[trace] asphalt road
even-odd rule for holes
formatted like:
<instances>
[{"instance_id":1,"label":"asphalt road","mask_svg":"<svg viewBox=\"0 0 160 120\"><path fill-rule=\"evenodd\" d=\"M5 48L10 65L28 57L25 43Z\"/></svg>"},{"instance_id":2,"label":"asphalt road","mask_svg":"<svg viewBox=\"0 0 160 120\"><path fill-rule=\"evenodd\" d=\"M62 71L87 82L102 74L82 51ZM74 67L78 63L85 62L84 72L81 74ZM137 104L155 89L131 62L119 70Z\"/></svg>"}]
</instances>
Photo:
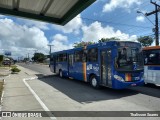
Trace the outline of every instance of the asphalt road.
<instances>
[{"instance_id":1,"label":"asphalt road","mask_svg":"<svg viewBox=\"0 0 160 120\"><path fill-rule=\"evenodd\" d=\"M21 66L29 69L40 73L44 75L49 75L54 74L50 71L49 66L50 65L45 65L33 63L29 63L27 64L23 63L19 63L17 64Z\"/></svg>"},{"instance_id":2,"label":"asphalt road","mask_svg":"<svg viewBox=\"0 0 160 120\"><path fill-rule=\"evenodd\" d=\"M160 111L160 87L157 87L153 85L144 86L140 87L132 87L128 89L120 90L115 90L108 88L103 88L99 90L96 90L89 86L91 85L79 81L67 79L62 79L56 76L49 76L51 77L42 78L35 80L30 81L28 82L29 84L49 108L51 110L60 110L58 111L67 110L85 110L116 111ZM18 64L24 67L38 72L41 74L45 74L49 75L52 74L50 71L48 66L41 65L35 64L25 65L27 64Z\"/></svg>"}]
</instances>

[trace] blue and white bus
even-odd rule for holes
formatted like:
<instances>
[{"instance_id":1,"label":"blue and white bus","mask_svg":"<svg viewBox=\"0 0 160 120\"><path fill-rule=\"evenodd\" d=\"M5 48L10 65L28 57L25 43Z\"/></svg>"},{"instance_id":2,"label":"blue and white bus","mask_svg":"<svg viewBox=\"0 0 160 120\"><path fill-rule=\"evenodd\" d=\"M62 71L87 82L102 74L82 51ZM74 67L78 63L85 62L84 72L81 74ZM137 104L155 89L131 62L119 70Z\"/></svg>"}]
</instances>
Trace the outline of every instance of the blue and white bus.
<instances>
[{"instance_id":1,"label":"blue and white bus","mask_svg":"<svg viewBox=\"0 0 160 120\"><path fill-rule=\"evenodd\" d=\"M86 46L84 47L67 50L51 53L50 64L50 68L53 73L57 73L61 77L67 77L82 81L89 82L94 88L98 88L100 86L104 86L115 89L122 89L126 88L130 86L136 86L143 85L144 81L143 80L143 73L144 68L142 51L141 46L139 43L127 41L111 41L107 42L104 42Z\"/></svg>"},{"instance_id":2,"label":"blue and white bus","mask_svg":"<svg viewBox=\"0 0 160 120\"><path fill-rule=\"evenodd\" d=\"M158 86L160 86L160 46L150 46L152 47L147 47L143 48L144 62L144 80L145 84L150 83L154 84Z\"/></svg>"}]
</instances>

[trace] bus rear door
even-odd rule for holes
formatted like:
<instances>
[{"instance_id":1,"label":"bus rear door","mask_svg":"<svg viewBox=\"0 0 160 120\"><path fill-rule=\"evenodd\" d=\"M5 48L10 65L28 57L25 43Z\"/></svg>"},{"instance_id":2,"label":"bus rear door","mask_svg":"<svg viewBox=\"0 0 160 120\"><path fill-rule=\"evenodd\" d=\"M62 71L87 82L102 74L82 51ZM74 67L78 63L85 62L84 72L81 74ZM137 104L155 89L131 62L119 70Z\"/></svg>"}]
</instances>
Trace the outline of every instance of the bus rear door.
<instances>
[{"instance_id":1,"label":"bus rear door","mask_svg":"<svg viewBox=\"0 0 160 120\"><path fill-rule=\"evenodd\" d=\"M69 77L73 77L74 72L73 65L74 67L73 63L74 65L74 59L73 61L74 56L73 58L74 54L68 54L68 75Z\"/></svg>"},{"instance_id":2,"label":"bus rear door","mask_svg":"<svg viewBox=\"0 0 160 120\"><path fill-rule=\"evenodd\" d=\"M112 63L111 65L112 60L111 55L111 50L109 49L105 50L107 49L103 50L102 50L100 55L101 65L101 84L105 86L112 87L111 74L111 67Z\"/></svg>"}]
</instances>

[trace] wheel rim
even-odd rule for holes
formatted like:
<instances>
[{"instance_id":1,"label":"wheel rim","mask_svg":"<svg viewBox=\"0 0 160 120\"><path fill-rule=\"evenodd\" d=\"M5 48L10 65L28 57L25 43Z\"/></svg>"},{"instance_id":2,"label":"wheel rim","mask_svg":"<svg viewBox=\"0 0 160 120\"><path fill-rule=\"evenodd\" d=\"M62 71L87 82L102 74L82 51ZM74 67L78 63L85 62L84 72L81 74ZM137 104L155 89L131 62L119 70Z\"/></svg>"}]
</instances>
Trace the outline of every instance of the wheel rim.
<instances>
[{"instance_id":1,"label":"wheel rim","mask_svg":"<svg viewBox=\"0 0 160 120\"><path fill-rule=\"evenodd\" d=\"M60 77L62 77L62 71L60 71Z\"/></svg>"},{"instance_id":2,"label":"wheel rim","mask_svg":"<svg viewBox=\"0 0 160 120\"><path fill-rule=\"evenodd\" d=\"M96 87L95 86L97 85L97 81L96 78L92 78L92 86Z\"/></svg>"}]
</instances>

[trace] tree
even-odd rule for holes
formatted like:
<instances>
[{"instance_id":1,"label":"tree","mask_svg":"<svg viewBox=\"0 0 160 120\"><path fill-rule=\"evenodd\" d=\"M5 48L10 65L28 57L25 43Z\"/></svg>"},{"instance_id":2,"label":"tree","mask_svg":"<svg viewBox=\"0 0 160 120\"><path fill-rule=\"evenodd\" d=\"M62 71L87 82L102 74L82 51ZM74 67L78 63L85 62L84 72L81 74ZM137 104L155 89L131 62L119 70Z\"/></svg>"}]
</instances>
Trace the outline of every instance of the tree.
<instances>
[{"instance_id":1,"label":"tree","mask_svg":"<svg viewBox=\"0 0 160 120\"><path fill-rule=\"evenodd\" d=\"M0 55L0 66L2 63L3 59L3 55Z\"/></svg>"},{"instance_id":2,"label":"tree","mask_svg":"<svg viewBox=\"0 0 160 120\"><path fill-rule=\"evenodd\" d=\"M147 47L145 46L150 46L153 42L154 41L152 37L148 36L143 36L142 38L142 36L138 38L138 42L140 42L142 46Z\"/></svg>"},{"instance_id":3,"label":"tree","mask_svg":"<svg viewBox=\"0 0 160 120\"><path fill-rule=\"evenodd\" d=\"M29 61L29 58L24 58L23 60L24 62Z\"/></svg>"},{"instance_id":4,"label":"tree","mask_svg":"<svg viewBox=\"0 0 160 120\"><path fill-rule=\"evenodd\" d=\"M95 44L95 42L90 42L92 41L86 42L82 41L78 43L76 43L78 42L74 43L73 47L76 48L83 47L87 45Z\"/></svg>"},{"instance_id":5,"label":"tree","mask_svg":"<svg viewBox=\"0 0 160 120\"><path fill-rule=\"evenodd\" d=\"M105 42L113 40L119 40L121 39L114 37L110 37L112 38L102 38L97 42L101 43L99 42Z\"/></svg>"},{"instance_id":6,"label":"tree","mask_svg":"<svg viewBox=\"0 0 160 120\"><path fill-rule=\"evenodd\" d=\"M46 58L46 56L42 53L35 53L33 57L32 56L32 60L39 62L43 62Z\"/></svg>"}]
</instances>

